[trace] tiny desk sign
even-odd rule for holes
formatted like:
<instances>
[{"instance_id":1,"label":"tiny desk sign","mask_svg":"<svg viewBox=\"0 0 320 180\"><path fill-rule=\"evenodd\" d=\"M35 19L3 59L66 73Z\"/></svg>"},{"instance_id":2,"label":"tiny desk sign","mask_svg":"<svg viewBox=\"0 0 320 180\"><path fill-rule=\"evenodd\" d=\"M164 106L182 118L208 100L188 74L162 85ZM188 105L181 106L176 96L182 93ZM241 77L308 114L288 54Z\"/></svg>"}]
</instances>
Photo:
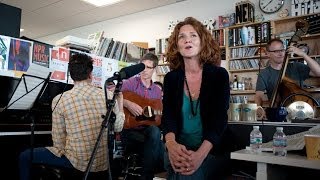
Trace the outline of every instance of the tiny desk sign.
<instances>
[{"instance_id":1,"label":"tiny desk sign","mask_svg":"<svg viewBox=\"0 0 320 180\"><path fill-rule=\"evenodd\" d=\"M242 1L237 3L236 2L235 8L236 24L240 24L245 23L254 22L254 4L249 1Z\"/></svg>"},{"instance_id":2,"label":"tiny desk sign","mask_svg":"<svg viewBox=\"0 0 320 180\"><path fill-rule=\"evenodd\" d=\"M297 16L309 14L318 13L320 12L320 1L318 0L292 0L291 3L291 16Z\"/></svg>"}]
</instances>

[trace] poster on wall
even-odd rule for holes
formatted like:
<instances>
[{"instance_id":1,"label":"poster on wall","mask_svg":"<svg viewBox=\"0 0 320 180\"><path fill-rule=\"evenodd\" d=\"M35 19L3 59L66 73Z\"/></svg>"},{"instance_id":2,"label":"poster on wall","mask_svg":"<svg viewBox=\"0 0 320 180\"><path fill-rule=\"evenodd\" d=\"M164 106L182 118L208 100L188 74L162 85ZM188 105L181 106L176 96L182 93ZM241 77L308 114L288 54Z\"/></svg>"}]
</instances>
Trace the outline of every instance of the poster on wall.
<instances>
[{"instance_id":1,"label":"poster on wall","mask_svg":"<svg viewBox=\"0 0 320 180\"><path fill-rule=\"evenodd\" d=\"M91 55L93 62L92 80L92 85L99 87L102 87L103 83L102 85L102 64L103 58L98 56Z\"/></svg>"},{"instance_id":2,"label":"poster on wall","mask_svg":"<svg viewBox=\"0 0 320 180\"><path fill-rule=\"evenodd\" d=\"M119 71L119 63L120 61L113 59L107 58L103 58L102 65L102 82L101 86L104 88L104 84L107 79L113 76L115 72Z\"/></svg>"},{"instance_id":3,"label":"poster on wall","mask_svg":"<svg viewBox=\"0 0 320 180\"><path fill-rule=\"evenodd\" d=\"M12 70L15 71L15 76L16 76L20 77L23 73L27 71L31 63L32 52L33 42L20 39L12 38L11 37L9 53L8 66L8 70Z\"/></svg>"},{"instance_id":4,"label":"poster on wall","mask_svg":"<svg viewBox=\"0 0 320 180\"><path fill-rule=\"evenodd\" d=\"M33 47L32 63L40 65L44 67L49 67L50 51L53 47L52 45L44 44L45 43L34 42Z\"/></svg>"},{"instance_id":5,"label":"poster on wall","mask_svg":"<svg viewBox=\"0 0 320 180\"><path fill-rule=\"evenodd\" d=\"M53 80L65 83L67 83L67 75L69 59L70 55L70 51L67 49L59 47L53 47L51 51L51 60L49 66L52 72L51 77L50 79ZM71 78L68 78L68 83L71 83Z\"/></svg>"},{"instance_id":6,"label":"poster on wall","mask_svg":"<svg viewBox=\"0 0 320 180\"><path fill-rule=\"evenodd\" d=\"M11 76L13 76L13 72L9 72L8 69L8 64L10 44L10 37L0 35L0 75Z\"/></svg>"},{"instance_id":7,"label":"poster on wall","mask_svg":"<svg viewBox=\"0 0 320 180\"><path fill-rule=\"evenodd\" d=\"M92 81L92 85L99 87L102 87L102 72L103 66L102 68L103 63L102 63L105 58L75 50L71 50L59 47L53 47L51 51L50 69L52 70L51 80L53 80L65 83L72 84L74 83L68 72L68 68L69 58L74 55L79 53L83 53L88 55L88 56L92 57L93 62Z\"/></svg>"},{"instance_id":8,"label":"poster on wall","mask_svg":"<svg viewBox=\"0 0 320 180\"><path fill-rule=\"evenodd\" d=\"M81 53L85 54L91 57L93 61L92 79L92 85L99 87L101 87L102 67L102 61L103 57L100 57L93 54L90 54L75 50L70 50L70 57L76 54ZM72 77L71 79L70 74L68 74L69 78L68 82L72 84L73 82Z\"/></svg>"}]
</instances>

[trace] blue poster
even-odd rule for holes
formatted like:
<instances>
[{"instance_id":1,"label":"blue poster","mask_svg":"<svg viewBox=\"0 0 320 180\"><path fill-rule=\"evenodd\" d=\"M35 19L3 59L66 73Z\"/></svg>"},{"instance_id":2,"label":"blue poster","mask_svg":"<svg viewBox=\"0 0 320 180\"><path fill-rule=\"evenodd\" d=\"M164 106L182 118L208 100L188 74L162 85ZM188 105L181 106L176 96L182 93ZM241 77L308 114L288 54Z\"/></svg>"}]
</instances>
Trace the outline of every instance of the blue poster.
<instances>
[{"instance_id":1,"label":"blue poster","mask_svg":"<svg viewBox=\"0 0 320 180\"><path fill-rule=\"evenodd\" d=\"M32 42L20 40L21 39L11 39L9 55L8 68L8 70L21 71L26 72L30 65L31 61L31 54L30 50L32 46Z\"/></svg>"}]
</instances>

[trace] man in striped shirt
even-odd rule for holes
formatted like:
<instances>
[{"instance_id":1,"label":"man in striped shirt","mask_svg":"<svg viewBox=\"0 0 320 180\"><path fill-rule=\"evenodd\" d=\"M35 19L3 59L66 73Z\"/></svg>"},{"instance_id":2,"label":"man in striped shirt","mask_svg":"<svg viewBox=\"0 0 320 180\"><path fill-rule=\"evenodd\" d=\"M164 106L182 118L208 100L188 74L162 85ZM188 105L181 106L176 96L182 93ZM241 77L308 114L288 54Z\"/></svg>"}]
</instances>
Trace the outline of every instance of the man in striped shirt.
<instances>
[{"instance_id":1,"label":"man in striped shirt","mask_svg":"<svg viewBox=\"0 0 320 180\"><path fill-rule=\"evenodd\" d=\"M154 176L154 172L157 167L161 166L163 159L164 146L161 140L161 133L160 129L156 126L144 126L131 129L123 129L121 138L125 146L129 149L133 149L141 154L143 159L143 175L142 179L148 180L152 180ZM158 64L158 60L157 56L151 53L147 53L142 57L141 62L145 64L145 69L137 76L132 77L125 81L123 83L121 91L130 91L135 93L145 98L152 99L162 99L161 89L152 81L152 75L155 71L155 69ZM142 115L143 108L134 102L124 99L124 107L128 109L133 115L137 116Z\"/></svg>"},{"instance_id":2,"label":"man in striped shirt","mask_svg":"<svg viewBox=\"0 0 320 180\"><path fill-rule=\"evenodd\" d=\"M33 163L38 163L61 167L74 168L80 171L85 172L101 127L102 121L101 115L105 115L106 110L105 94L102 89L91 85L93 65L92 58L84 54L74 54L69 61L69 68L71 77L74 81L74 86L71 90L67 91L62 94L55 97L52 102L52 135L53 147L46 147L34 148L33 153L33 159L31 159L31 150L29 149L20 154L20 179L23 180L29 179L30 160ZM107 134L105 131L91 167L92 172L104 171L108 169L107 162ZM123 102L122 93L117 98L116 104L113 111L116 115L116 120L113 129L117 132L121 131L124 123ZM109 100L113 96L111 92L107 92Z\"/></svg>"}]
</instances>

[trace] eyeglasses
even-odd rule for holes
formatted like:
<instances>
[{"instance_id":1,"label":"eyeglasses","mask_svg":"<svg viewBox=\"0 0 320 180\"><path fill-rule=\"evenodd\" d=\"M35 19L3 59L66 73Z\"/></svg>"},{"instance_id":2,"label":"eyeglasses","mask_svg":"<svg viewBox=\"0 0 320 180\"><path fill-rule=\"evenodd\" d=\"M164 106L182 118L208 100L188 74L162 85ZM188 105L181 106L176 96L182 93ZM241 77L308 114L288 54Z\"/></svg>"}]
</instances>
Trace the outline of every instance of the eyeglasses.
<instances>
[{"instance_id":1,"label":"eyeglasses","mask_svg":"<svg viewBox=\"0 0 320 180\"><path fill-rule=\"evenodd\" d=\"M279 53L284 53L285 51L285 49L281 49L279 50L271 50L273 51L269 50L268 52Z\"/></svg>"}]
</instances>

